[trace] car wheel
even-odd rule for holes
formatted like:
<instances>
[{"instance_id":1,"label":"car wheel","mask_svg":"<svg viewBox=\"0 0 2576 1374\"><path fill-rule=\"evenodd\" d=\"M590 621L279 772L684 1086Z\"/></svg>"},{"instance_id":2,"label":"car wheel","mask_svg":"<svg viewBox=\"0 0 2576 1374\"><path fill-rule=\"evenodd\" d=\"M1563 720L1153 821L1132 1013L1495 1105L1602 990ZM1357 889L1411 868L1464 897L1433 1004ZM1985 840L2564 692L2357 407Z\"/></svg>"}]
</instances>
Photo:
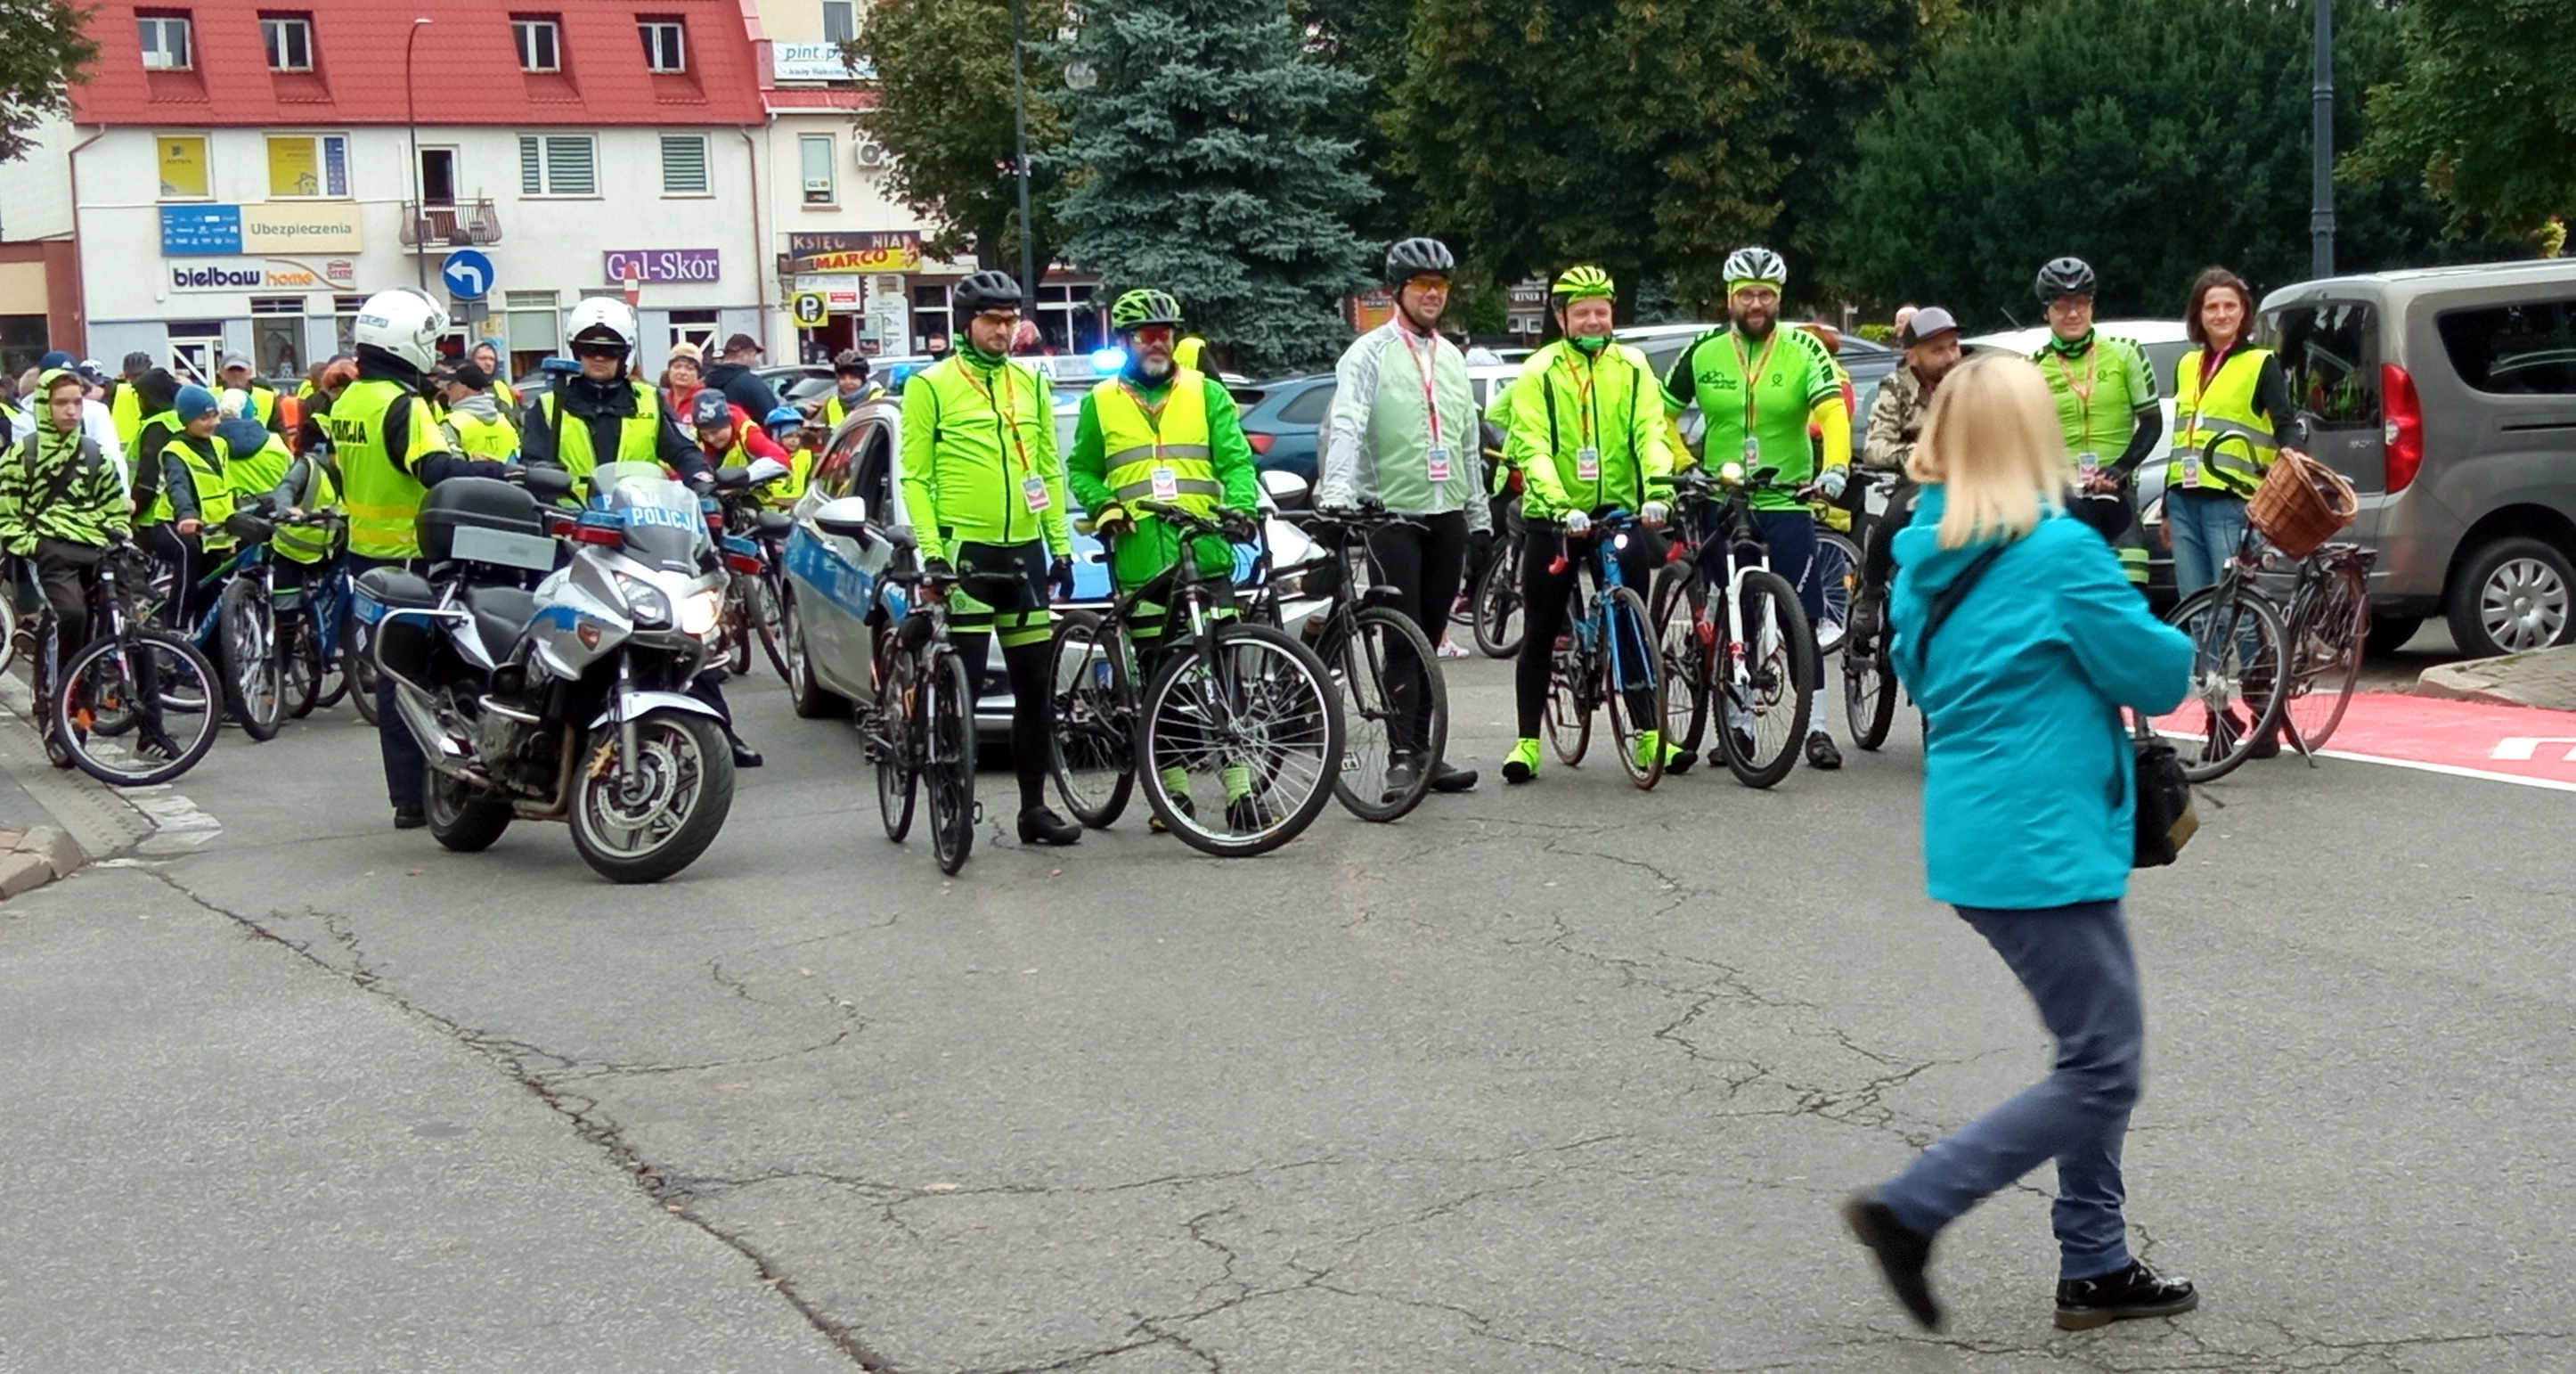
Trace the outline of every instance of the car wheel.
<instances>
[{"instance_id":1,"label":"car wheel","mask_svg":"<svg viewBox=\"0 0 2576 1374\"><path fill-rule=\"evenodd\" d=\"M2424 622L2425 617L2374 615L2371 619L2365 651L2372 656L2388 656L2397 652L2418 633Z\"/></svg>"},{"instance_id":2,"label":"car wheel","mask_svg":"<svg viewBox=\"0 0 2576 1374\"><path fill-rule=\"evenodd\" d=\"M2530 537L2510 537L2490 542L2469 559L2460 578L2451 586L2447 618L2461 653L2477 658L2523 652L2565 642L2576 625L2576 570L2566 554L2551 545Z\"/></svg>"}]
</instances>

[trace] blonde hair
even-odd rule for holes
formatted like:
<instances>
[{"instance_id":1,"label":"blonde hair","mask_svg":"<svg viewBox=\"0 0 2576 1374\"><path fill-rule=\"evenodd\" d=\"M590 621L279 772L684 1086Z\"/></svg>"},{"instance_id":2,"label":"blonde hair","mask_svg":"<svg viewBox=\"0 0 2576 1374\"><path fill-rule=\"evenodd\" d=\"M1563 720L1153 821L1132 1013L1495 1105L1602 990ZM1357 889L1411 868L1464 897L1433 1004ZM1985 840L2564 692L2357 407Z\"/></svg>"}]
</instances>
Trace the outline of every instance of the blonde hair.
<instances>
[{"instance_id":1,"label":"blonde hair","mask_svg":"<svg viewBox=\"0 0 2576 1374\"><path fill-rule=\"evenodd\" d=\"M1919 483L1945 486L1945 510L1938 529L1938 546L1950 550L1995 539L2016 540L2031 532L2047 512L2059 509L2068 468L2055 401L2040 371L2029 361L2010 355L1975 356L1952 369L1939 384L1906 473Z\"/></svg>"}]
</instances>

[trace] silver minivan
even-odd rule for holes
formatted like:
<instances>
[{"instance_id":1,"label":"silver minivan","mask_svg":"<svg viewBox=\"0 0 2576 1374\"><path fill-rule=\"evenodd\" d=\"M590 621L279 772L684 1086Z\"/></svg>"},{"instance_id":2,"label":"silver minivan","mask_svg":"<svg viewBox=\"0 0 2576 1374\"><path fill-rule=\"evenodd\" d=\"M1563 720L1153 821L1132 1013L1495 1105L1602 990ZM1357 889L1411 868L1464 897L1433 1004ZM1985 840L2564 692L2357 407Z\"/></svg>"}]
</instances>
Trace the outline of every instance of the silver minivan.
<instances>
[{"instance_id":1,"label":"silver minivan","mask_svg":"<svg viewBox=\"0 0 2576 1374\"><path fill-rule=\"evenodd\" d=\"M2432 615L2444 615L2460 650L2475 657L2521 651L2576 640L2576 260L2536 260L2325 278L2274 291L2261 304L2265 331L2284 365L2294 403L2309 423L2309 452L2351 479L2360 497L2360 518L2347 536L2378 553L2371 575L2374 650L2398 647Z\"/></svg>"}]
</instances>

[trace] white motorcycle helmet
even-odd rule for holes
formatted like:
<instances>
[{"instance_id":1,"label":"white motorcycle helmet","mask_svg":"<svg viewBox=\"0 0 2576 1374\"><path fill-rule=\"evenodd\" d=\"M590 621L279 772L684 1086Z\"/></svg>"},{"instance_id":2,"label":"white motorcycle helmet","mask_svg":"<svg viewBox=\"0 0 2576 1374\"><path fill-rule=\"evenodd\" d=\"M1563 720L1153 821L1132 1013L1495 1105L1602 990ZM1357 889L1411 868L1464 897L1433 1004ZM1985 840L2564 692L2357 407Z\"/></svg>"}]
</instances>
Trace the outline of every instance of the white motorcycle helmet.
<instances>
[{"instance_id":1,"label":"white motorcycle helmet","mask_svg":"<svg viewBox=\"0 0 2576 1374\"><path fill-rule=\"evenodd\" d=\"M415 289L399 288L378 292L367 299L353 325L352 340L355 345L372 346L406 362L425 373L437 362L437 340L451 328L446 310Z\"/></svg>"},{"instance_id":2,"label":"white motorcycle helmet","mask_svg":"<svg viewBox=\"0 0 2576 1374\"><path fill-rule=\"evenodd\" d=\"M593 297L582 300L569 314L566 325L567 342L580 342L587 336L607 334L630 353L634 351L638 330L637 320L633 310L620 299Z\"/></svg>"}]
</instances>

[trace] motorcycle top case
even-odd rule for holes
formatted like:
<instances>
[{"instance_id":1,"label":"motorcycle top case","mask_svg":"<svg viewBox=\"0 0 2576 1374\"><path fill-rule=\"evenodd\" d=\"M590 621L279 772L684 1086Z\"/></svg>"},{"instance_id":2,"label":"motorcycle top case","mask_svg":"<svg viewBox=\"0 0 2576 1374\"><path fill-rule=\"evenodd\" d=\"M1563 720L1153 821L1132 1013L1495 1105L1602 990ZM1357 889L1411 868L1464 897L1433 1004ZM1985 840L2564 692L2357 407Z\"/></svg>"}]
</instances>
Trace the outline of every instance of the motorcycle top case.
<instances>
[{"instance_id":1,"label":"motorcycle top case","mask_svg":"<svg viewBox=\"0 0 2576 1374\"><path fill-rule=\"evenodd\" d=\"M552 543L543 509L525 490L509 483L489 478L455 478L430 487L416 519L417 536L425 558L436 561L464 558L522 566L536 556L536 546L525 541L543 542L546 560L539 569L552 566ZM505 536L501 539L477 538L477 534Z\"/></svg>"}]
</instances>

